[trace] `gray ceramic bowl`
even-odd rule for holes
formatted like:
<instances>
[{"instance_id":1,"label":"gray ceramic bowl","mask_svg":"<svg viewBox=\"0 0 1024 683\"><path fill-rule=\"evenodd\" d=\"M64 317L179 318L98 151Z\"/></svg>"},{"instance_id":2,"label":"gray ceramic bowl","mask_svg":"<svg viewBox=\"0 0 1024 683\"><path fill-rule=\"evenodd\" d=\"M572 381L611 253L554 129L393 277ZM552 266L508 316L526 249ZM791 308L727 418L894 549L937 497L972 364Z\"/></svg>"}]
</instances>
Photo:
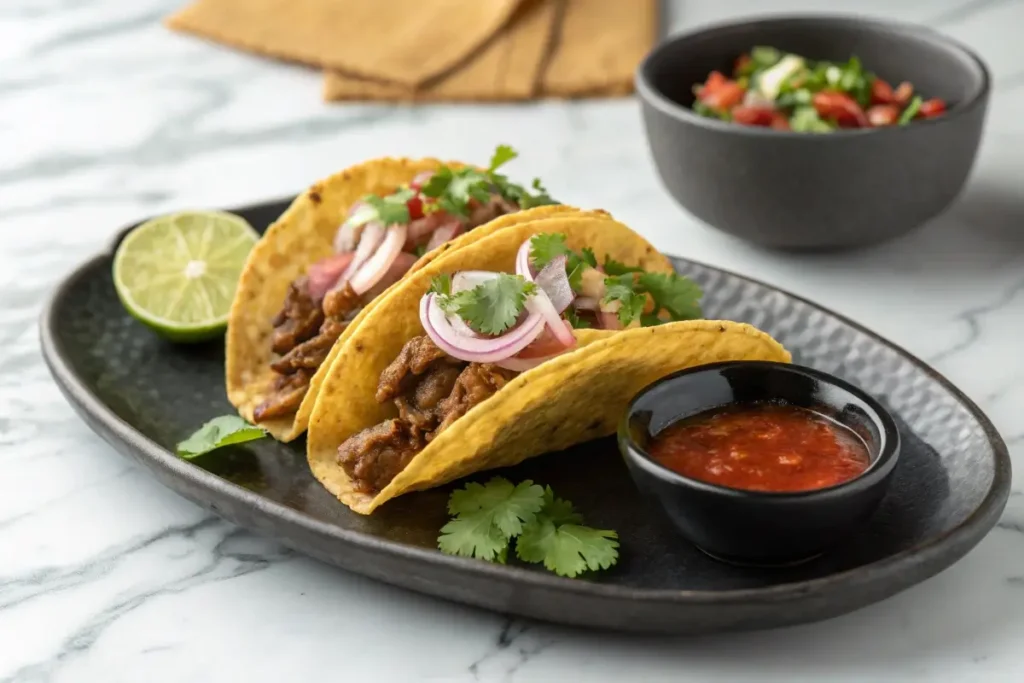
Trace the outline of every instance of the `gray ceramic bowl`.
<instances>
[{"instance_id":1,"label":"gray ceramic bowl","mask_svg":"<svg viewBox=\"0 0 1024 683\"><path fill-rule=\"evenodd\" d=\"M941 213L959 194L974 163L983 128L990 87L990 76L982 60L967 48L929 29L908 24L827 15L765 18L717 25L667 39L650 53L638 69L636 80L648 141L658 171L668 191L687 210L713 227L760 244L779 248L823 249L870 245L902 235ZM893 83L909 80L924 97L942 97L950 108L944 116L899 127L839 131L829 134L783 132L703 118L691 111L693 85L704 81L711 70L731 71L732 60L755 45L768 45L816 59L844 60L857 54L867 69Z\"/></svg>"}]
</instances>

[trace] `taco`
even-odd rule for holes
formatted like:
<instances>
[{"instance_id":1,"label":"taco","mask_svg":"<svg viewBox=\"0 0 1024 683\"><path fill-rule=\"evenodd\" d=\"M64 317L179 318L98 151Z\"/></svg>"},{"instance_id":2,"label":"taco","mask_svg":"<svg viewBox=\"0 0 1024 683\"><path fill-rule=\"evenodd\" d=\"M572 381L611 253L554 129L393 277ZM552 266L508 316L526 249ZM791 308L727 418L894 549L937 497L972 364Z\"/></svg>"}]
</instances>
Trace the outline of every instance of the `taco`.
<instances>
[{"instance_id":1,"label":"taco","mask_svg":"<svg viewBox=\"0 0 1024 683\"><path fill-rule=\"evenodd\" d=\"M404 279L372 310L344 342L323 381L309 427L307 453L312 472L323 485L355 512L367 514L396 495L437 486L477 471L511 465L532 456L612 433L625 404L636 391L657 377L691 365L734 359L789 360L789 354L769 336L743 323L700 320L700 287L674 272L668 260L628 227L609 218L566 214L509 226L435 260Z\"/></svg>"},{"instance_id":2,"label":"taco","mask_svg":"<svg viewBox=\"0 0 1024 683\"><path fill-rule=\"evenodd\" d=\"M229 317L226 354L226 381L228 398L244 418L267 429L274 437L287 442L304 433L320 381L337 341L354 329L376 299L408 271L418 268L449 250L460 248L493 231L523 220L577 210L556 204L536 180L532 192L511 182L496 170L516 154L507 147L499 147L487 170L430 159L379 159L359 164L314 185L296 199L251 251L239 282Z\"/></svg>"}]
</instances>

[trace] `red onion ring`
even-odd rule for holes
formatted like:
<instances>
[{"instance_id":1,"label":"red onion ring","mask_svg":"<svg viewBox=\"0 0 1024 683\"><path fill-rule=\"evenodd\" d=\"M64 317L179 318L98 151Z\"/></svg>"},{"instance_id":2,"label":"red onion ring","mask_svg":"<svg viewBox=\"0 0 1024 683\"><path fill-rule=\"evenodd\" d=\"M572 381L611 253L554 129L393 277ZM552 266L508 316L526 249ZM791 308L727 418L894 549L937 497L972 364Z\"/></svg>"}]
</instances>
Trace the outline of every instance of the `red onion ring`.
<instances>
[{"instance_id":1,"label":"red onion ring","mask_svg":"<svg viewBox=\"0 0 1024 683\"><path fill-rule=\"evenodd\" d=\"M525 241L520 247L517 253L516 260L516 273L533 282L533 272L530 264L531 238Z\"/></svg>"},{"instance_id":2,"label":"red onion ring","mask_svg":"<svg viewBox=\"0 0 1024 683\"><path fill-rule=\"evenodd\" d=\"M438 304L434 293L428 293L420 301L420 319L425 331L435 344L450 356L469 362L490 363L514 356L531 343L544 329L544 320L538 315L530 314L523 323L502 335L491 338L468 338L458 333Z\"/></svg>"},{"instance_id":3,"label":"red onion ring","mask_svg":"<svg viewBox=\"0 0 1024 683\"><path fill-rule=\"evenodd\" d=\"M576 298L573 302L574 309L583 310L597 310L599 306L599 302L596 298L590 297L585 297L581 296Z\"/></svg>"},{"instance_id":4,"label":"red onion ring","mask_svg":"<svg viewBox=\"0 0 1024 683\"><path fill-rule=\"evenodd\" d=\"M354 204L350 209L345 220L339 228L334 238L333 247L336 252L347 252L355 249L360 236L360 228L376 218L376 210L361 201Z\"/></svg>"},{"instance_id":5,"label":"red onion ring","mask_svg":"<svg viewBox=\"0 0 1024 683\"><path fill-rule=\"evenodd\" d=\"M452 294L469 289L472 289L485 282L498 278L500 274L495 272L487 271L459 271L452 278Z\"/></svg>"},{"instance_id":6,"label":"red onion ring","mask_svg":"<svg viewBox=\"0 0 1024 683\"><path fill-rule=\"evenodd\" d=\"M354 257L348 267L338 280L342 282L350 280L364 263L371 257L379 246L385 235L384 225L379 222L375 221L366 225L363 230Z\"/></svg>"},{"instance_id":7,"label":"red onion ring","mask_svg":"<svg viewBox=\"0 0 1024 683\"><path fill-rule=\"evenodd\" d=\"M443 224L435 230L426 246L426 250L429 252L454 238L462 232L462 221L455 220Z\"/></svg>"},{"instance_id":8,"label":"red onion ring","mask_svg":"<svg viewBox=\"0 0 1024 683\"><path fill-rule=\"evenodd\" d=\"M386 235L372 256L362 265L351 279L349 283L355 293L361 295L373 287L384 275L401 252L406 236L407 225L397 224L387 228Z\"/></svg>"},{"instance_id":9,"label":"red onion ring","mask_svg":"<svg viewBox=\"0 0 1024 683\"><path fill-rule=\"evenodd\" d=\"M543 289L538 287L538 291L533 295L526 298L525 306L531 315L537 315L543 318L547 326L558 341L567 347L575 343L575 339L571 331L566 326L559 312L552 303Z\"/></svg>"}]
</instances>

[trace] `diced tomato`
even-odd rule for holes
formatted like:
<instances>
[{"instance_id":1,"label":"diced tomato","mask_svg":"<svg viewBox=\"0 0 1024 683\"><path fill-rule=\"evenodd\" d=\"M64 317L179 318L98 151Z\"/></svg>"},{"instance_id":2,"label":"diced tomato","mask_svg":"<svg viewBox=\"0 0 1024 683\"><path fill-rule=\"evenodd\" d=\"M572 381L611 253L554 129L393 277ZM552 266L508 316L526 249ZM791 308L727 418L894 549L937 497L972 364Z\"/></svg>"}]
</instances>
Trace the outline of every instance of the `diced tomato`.
<instances>
[{"instance_id":1,"label":"diced tomato","mask_svg":"<svg viewBox=\"0 0 1024 683\"><path fill-rule=\"evenodd\" d=\"M728 79L718 71L712 71L705 84L701 87L697 97L703 103L719 111L728 111L741 102L745 94L745 89L735 81Z\"/></svg>"},{"instance_id":2,"label":"diced tomato","mask_svg":"<svg viewBox=\"0 0 1024 683\"><path fill-rule=\"evenodd\" d=\"M880 104L892 104L895 99L894 91L891 85L885 80L876 77L871 84L871 104L875 105Z\"/></svg>"},{"instance_id":3,"label":"diced tomato","mask_svg":"<svg viewBox=\"0 0 1024 683\"><path fill-rule=\"evenodd\" d=\"M834 120L840 127L866 127L870 125L864 112L854 99L845 93L825 90L814 94L812 101L813 105L821 117Z\"/></svg>"},{"instance_id":4,"label":"diced tomato","mask_svg":"<svg viewBox=\"0 0 1024 683\"><path fill-rule=\"evenodd\" d=\"M919 110L919 116L922 118L932 118L943 114L946 110L946 106L943 100L936 98L932 98L922 103Z\"/></svg>"},{"instance_id":5,"label":"diced tomato","mask_svg":"<svg viewBox=\"0 0 1024 683\"><path fill-rule=\"evenodd\" d=\"M771 128L777 130L792 130L788 119L782 112L774 112L772 118L770 125Z\"/></svg>"},{"instance_id":6,"label":"diced tomato","mask_svg":"<svg viewBox=\"0 0 1024 683\"><path fill-rule=\"evenodd\" d=\"M770 126L774 119L775 112L771 107L738 105L733 108L731 112L733 121L740 124L756 126Z\"/></svg>"},{"instance_id":7,"label":"diced tomato","mask_svg":"<svg viewBox=\"0 0 1024 683\"><path fill-rule=\"evenodd\" d=\"M914 94L914 89L912 84L906 81L904 81L898 85L894 92L894 101L902 108L908 105Z\"/></svg>"},{"instance_id":8,"label":"diced tomato","mask_svg":"<svg viewBox=\"0 0 1024 683\"><path fill-rule=\"evenodd\" d=\"M900 116L900 112L899 107L894 104L876 104L868 109L866 113L868 119L871 125L876 127L896 124Z\"/></svg>"},{"instance_id":9,"label":"diced tomato","mask_svg":"<svg viewBox=\"0 0 1024 683\"><path fill-rule=\"evenodd\" d=\"M524 359L541 358L557 354L567 350L567 347L559 341L549 329L545 327L539 336L532 342L514 357ZM566 321L566 326L572 329Z\"/></svg>"},{"instance_id":10,"label":"diced tomato","mask_svg":"<svg viewBox=\"0 0 1024 683\"><path fill-rule=\"evenodd\" d=\"M753 61L749 54L742 54L734 61L734 76L739 76L749 65Z\"/></svg>"},{"instance_id":11,"label":"diced tomato","mask_svg":"<svg viewBox=\"0 0 1024 683\"><path fill-rule=\"evenodd\" d=\"M410 216L410 220L415 220L423 216L423 201L421 197L417 195L407 200L407 207Z\"/></svg>"}]
</instances>

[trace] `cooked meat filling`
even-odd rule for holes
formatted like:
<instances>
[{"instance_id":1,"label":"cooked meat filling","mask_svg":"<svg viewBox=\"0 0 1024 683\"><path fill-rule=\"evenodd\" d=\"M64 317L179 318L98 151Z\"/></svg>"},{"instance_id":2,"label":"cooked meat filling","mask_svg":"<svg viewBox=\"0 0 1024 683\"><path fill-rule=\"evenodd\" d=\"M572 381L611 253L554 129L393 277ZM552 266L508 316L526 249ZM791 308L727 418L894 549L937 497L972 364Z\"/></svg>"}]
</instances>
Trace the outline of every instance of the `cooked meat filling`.
<instances>
[{"instance_id":1,"label":"cooked meat filling","mask_svg":"<svg viewBox=\"0 0 1024 683\"><path fill-rule=\"evenodd\" d=\"M375 494L385 487L423 447L461 416L502 388L516 373L491 364L466 363L447 356L425 335L408 341L397 357L381 374L376 395L377 402L395 401L399 415L352 436L339 447L338 461L349 476L357 490L364 493Z\"/></svg>"},{"instance_id":2,"label":"cooked meat filling","mask_svg":"<svg viewBox=\"0 0 1024 683\"><path fill-rule=\"evenodd\" d=\"M312 376L328 356L331 348L349 322L356 316L363 306L362 297L355 292L347 282L340 287L331 290L319 301L310 296L307 276L300 276L291 285L281 310L274 318L271 348L279 357L271 362L271 367L279 376L275 381L273 394L257 407L253 417L256 422L283 416L298 410ZM409 357L395 372L400 374L386 383L383 375L377 397L379 401L389 400L402 394L407 395L399 409L409 418L404 424L409 425L428 422L425 403L409 392L401 380L411 368L413 375L421 375L433 360L422 357ZM490 200L475 207L467 220L467 230L488 222L501 215L517 211L518 205L497 195ZM431 378L424 397L444 387L446 396L456 381L450 371L442 377ZM450 366L459 364L431 344L432 350L444 364ZM373 297L373 289L365 295ZM382 390L388 396L381 399Z\"/></svg>"}]
</instances>

